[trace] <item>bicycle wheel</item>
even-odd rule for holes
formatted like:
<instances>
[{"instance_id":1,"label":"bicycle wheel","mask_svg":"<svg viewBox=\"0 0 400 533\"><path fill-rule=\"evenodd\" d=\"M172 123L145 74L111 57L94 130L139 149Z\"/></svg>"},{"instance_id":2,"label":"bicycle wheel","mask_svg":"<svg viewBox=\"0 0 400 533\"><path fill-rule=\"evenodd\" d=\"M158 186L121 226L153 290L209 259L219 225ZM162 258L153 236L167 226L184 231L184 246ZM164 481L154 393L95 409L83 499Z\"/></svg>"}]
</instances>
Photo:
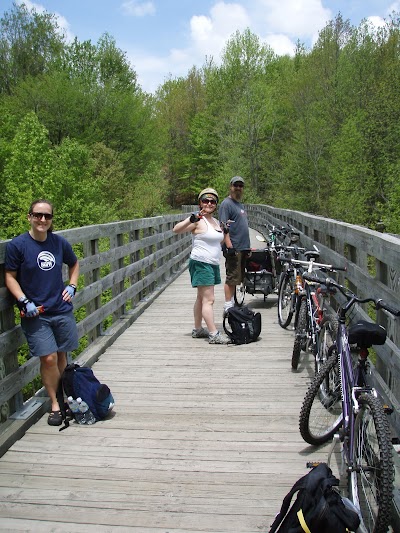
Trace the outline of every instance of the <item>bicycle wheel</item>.
<instances>
[{"instance_id":1,"label":"bicycle wheel","mask_svg":"<svg viewBox=\"0 0 400 533\"><path fill-rule=\"evenodd\" d=\"M294 298L295 298L293 277L290 273L286 273L281 276L279 284L278 295L278 321L280 326L284 329L288 327L291 322L294 312Z\"/></svg>"},{"instance_id":2,"label":"bicycle wheel","mask_svg":"<svg viewBox=\"0 0 400 533\"><path fill-rule=\"evenodd\" d=\"M245 286L243 281L241 284L237 285L234 294L234 300L236 304L236 305L241 306L243 305L245 297L246 291Z\"/></svg>"},{"instance_id":3,"label":"bicycle wheel","mask_svg":"<svg viewBox=\"0 0 400 533\"><path fill-rule=\"evenodd\" d=\"M300 357L301 349L305 350L306 343L307 329L307 302L306 298L302 298L300 306L296 329L291 363L292 369L296 370L298 367Z\"/></svg>"},{"instance_id":4,"label":"bicycle wheel","mask_svg":"<svg viewBox=\"0 0 400 533\"><path fill-rule=\"evenodd\" d=\"M317 351L315 359L315 373L318 373L322 367L333 353L335 346L338 328L338 321L335 315L325 313L321 323L320 332L319 330L317 345Z\"/></svg>"},{"instance_id":5,"label":"bicycle wheel","mask_svg":"<svg viewBox=\"0 0 400 533\"><path fill-rule=\"evenodd\" d=\"M394 472L392 449L389 424L379 399L369 394L363 394L358 399L360 409L355 419L354 430L353 465L349 478L349 494L354 504L360 509L363 522L367 531L373 533L386 533L390 522L392 496L393 492Z\"/></svg>"},{"instance_id":6,"label":"bicycle wheel","mask_svg":"<svg viewBox=\"0 0 400 533\"><path fill-rule=\"evenodd\" d=\"M339 366L338 360L336 356L332 356L322 367L320 372L315 376L307 392L302 404L299 421L300 432L303 439L308 443L314 445L319 445L324 443L331 439L342 423L342 409Z\"/></svg>"}]
</instances>

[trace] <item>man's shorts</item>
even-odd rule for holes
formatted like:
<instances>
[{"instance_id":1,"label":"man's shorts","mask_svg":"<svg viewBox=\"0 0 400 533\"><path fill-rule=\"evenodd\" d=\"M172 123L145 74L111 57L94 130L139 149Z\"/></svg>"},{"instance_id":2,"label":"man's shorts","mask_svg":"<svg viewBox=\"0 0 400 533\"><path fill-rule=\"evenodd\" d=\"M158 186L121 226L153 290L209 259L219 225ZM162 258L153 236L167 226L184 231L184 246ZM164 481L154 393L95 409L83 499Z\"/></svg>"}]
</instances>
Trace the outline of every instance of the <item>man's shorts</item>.
<instances>
[{"instance_id":1,"label":"man's shorts","mask_svg":"<svg viewBox=\"0 0 400 533\"><path fill-rule=\"evenodd\" d=\"M239 251L234 255L230 255L226 254L225 257L226 281L226 285L233 286L240 285L244 278L246 260L248 256L248 252Z\"/></svg>"},{"instance_id":2,"label":"man's shorts","mask_svg":"<svg viewBox=\"0 0 400 533\"><path fill-rule=\"evenodd\" d=\"M196 260L190 259L189 262L189 269L191 280L192 287L205 286L209 286L216 285L221 283L220 269L219 265L214 265L202 262Z\"/></svg>"},{"instance_id":3,"label":"man's shorts","mask_svg":"<svg viewBox=\"0 0 400 533\"><path fill-rule=\"evenodd\" d=\"M69 352L78 348L78 334L75 319L72 310L71 312L57 315L48 315L42 314L33 318L21 318L21 326L27 340L30 351L30 356L44 356L56 352Z\"/></svg>"}]
</instances>

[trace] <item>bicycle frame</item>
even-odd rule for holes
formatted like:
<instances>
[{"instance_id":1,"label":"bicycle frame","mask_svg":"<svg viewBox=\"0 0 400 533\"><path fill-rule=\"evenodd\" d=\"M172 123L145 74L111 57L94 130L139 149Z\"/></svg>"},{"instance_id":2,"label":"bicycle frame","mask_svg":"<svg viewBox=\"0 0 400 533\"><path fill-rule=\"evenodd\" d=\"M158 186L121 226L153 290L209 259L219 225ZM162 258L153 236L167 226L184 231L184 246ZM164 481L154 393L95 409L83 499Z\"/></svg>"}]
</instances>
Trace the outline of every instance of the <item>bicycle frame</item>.
<instances>
[{"instance_id":1,"label":"bicycle frame","mask_svg":"<svg viewBox=\"0 0 400 533\"><path fill-rule=\"evenodd\" d=\"M339 362L343 417L341 430L343 446L342 451L344 460L350 475L350 482L352 485L352 494L357 497L352 500L356 506L360 507L360 503L358 499L358 491L354 490L355 478L352 474L356 470L354 453L355 433L355 418L359 410L358 396L363 393L370 394L377 398L378 395L375 389L367 385L366 379L367 371L367 350L364 356L360 355L358 361L357 366L353 368L352 356L348 339L348 333L347 328L341 317L339 322L339 326L337 338L337 345Z\"/></svg>"}]
</instances>

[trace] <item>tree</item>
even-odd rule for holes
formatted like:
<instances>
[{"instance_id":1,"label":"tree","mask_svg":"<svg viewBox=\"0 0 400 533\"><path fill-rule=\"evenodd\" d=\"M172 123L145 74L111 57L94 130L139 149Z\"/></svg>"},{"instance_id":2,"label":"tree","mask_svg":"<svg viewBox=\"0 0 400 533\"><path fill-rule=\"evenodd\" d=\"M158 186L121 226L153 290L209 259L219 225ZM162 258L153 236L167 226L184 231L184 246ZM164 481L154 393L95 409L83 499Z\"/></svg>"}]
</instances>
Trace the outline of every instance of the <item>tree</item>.
<instances>
[{"instance_id":1,"label":"tree","mask_svg":"<svg viewBox=\"0 0 400 533\"><path fill-rule=\"evenodd\" d=\"M33 8L30 12L25 4L19 5L14 4L12 10L4 15L0 20L0 93L12 94L17 84L28 76L36 76L52 69L58 60L64 45L64 39L57 24L55 16L47 13L39 14Z\"/></svg>"},{"instance_id":2,"label":"tree","mask_svg":"<svg viewBox=\"0 0 400 533\"><path fill-rule=\"evenodd\" d=\"M52 165L51 160L51 149L46 130L39 122L34 113L28 113L19 126L10 147L10 156L5 165L3 176L3 193L0 200L4 226L2 232L2 238L10 238L16 234L21 233L26 227L26 217L29 206L34 199L46 197L50 189L51 177L50 173Z\"/></svg>"}]
</instances>

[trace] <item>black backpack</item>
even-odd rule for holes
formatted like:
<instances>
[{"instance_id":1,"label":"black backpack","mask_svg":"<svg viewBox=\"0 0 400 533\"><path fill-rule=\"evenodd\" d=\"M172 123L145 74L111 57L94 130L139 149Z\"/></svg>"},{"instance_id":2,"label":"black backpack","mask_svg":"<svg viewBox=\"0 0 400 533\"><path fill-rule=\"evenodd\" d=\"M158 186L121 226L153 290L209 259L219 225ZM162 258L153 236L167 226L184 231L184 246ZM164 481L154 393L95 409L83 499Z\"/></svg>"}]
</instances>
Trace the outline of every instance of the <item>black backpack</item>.
<instances>
[{"instance_id":1,"label":"black backpack","mask_svg":"<svg viewBox=\"0 0 400 533\"><path fill-rule=\"evenodd\" d=\"M233 344L247 344L257 340L261 332L261 314L258 312L254 312L246 306L240 307L235 306L228 309L224 318L223 327L225 332ZM230 329L230 331L226 324L228 322Z\"/></svg>"},{"instance_id":2,"label":"black backpack","mask_svg":"<svg viewBox=\"0 0 400 533\"><path fill-rule=\"evenodd\" d=\"M307 531L314 533L338 533L355 532L359 526L360 522L359 516L349 500L347 506L338 492L333 487L339 485L339 480L332 473L331 469L324 463L320 463L295 483L291 490L284 498L281 509L271 527L269 533L303 533ZM297 498L289 509L292 497L298 491Z\"/></svg>"},{"instance_id":3,"label":"black backpack","mask_svg":"<svg viewBox=\"0 0 400 533\"><path fill-rule=\"evenodd\" d=\"M104 419L114 405L114 399L108 386L100 383L94 374L91 368L83 367L73 363L67 366L62 374L57 394L58 400L65 425L60 431L69 425L66 411L66 407L63 400L64 392L66 397L72 396L75 400L79 397L88 404L90 410L96 419L96 421Z\"/></svg>"}]
</instances>

